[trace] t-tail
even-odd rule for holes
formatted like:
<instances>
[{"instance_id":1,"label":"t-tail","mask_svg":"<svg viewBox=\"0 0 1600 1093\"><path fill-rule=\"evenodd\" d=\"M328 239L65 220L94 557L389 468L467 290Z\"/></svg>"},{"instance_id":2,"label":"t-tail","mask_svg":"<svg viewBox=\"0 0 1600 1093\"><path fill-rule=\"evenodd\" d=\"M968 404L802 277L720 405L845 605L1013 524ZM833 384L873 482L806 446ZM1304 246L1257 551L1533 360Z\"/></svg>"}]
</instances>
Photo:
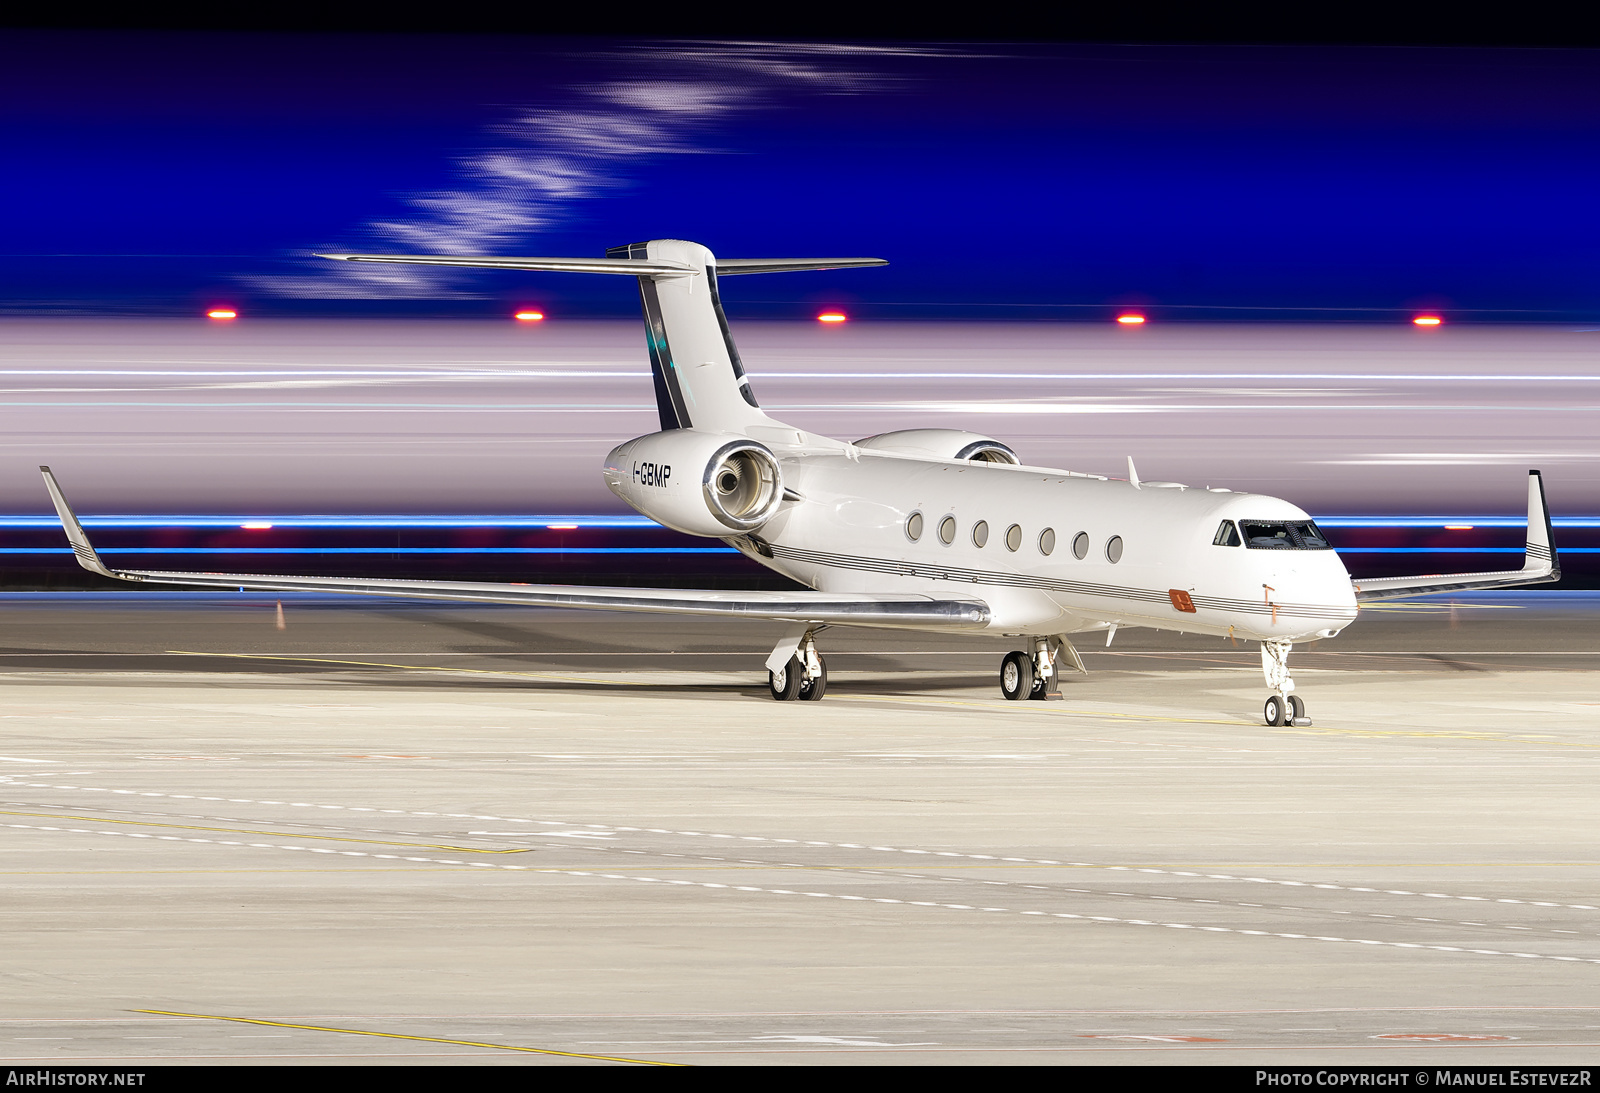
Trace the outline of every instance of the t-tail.
<instances>
[{"instance_id":1,"label":"t-tail","mask_svg":"<svg viewBox=\"0 0 1600 1093\"><path fill-rule=\"evenodd\" d=\"M742 433L751 425L772 424L760 407L731 335L718 290L718 276L885 265L885 260L874 258L772 259L717 259L707 247L689 241L661 239L608 249L604 258L479 257L330 254L321 256L345 261L632 275L638 279L661 429L699 429L713 432Z\"/></svg>"}]
</instances>

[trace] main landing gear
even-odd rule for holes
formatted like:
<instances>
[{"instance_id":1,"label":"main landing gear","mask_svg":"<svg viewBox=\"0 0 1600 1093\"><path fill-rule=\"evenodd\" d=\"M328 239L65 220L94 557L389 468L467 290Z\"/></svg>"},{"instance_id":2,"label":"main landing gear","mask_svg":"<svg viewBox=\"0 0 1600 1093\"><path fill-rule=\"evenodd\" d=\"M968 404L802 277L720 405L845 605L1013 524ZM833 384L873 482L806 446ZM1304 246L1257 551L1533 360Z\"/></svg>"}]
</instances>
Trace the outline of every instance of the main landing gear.
<instances>
[{"instance_id":1,"label":"main landing gear","mask_svg":"<svg viewBox=\"0 0 1600 1093\"><path fill-rule=\"evenodd\" d=\"M821 701L826 691L827 683L826 662L817 651L812 630L806 630L797 640L788 635L781 641L768 661L769 671L769 690L775 700ZM771 667L776 660L778 667Z\"/></svg>"},{"instance_id":2,"label":"main landing gear","mask_svg":"<svg viewBox=\"0 0 1600 1093\"><path fill-rule=\"evenodd\" d=\"M1267 686L1274 692L1265 702L1263 716L1266 725L1274 727L1292 726L1309 726L1314 723L1306 715L1306 706L1303 700L1293 693L1294 683L1289 674L1287 661L1293 643L1286 641L1262 641L1261 646L1262 666Z\"/></svg>"},{"instance_id":3,"label":"main landing gear","mask_svg":"<svg viewBox=\"0 0 1600 1093\"><path fill-rule=\"evenodd\" d=\"M1000 680L1002 694L1009 701L1025 700L1058 701L1063 698L1059 688L1060 667L1063 657L1080 672L1086 671L1076 651L1063 636L1032 638L1032 652L1016 651L1008 653L1002 661Z\"/></svg>"}]
</instances>

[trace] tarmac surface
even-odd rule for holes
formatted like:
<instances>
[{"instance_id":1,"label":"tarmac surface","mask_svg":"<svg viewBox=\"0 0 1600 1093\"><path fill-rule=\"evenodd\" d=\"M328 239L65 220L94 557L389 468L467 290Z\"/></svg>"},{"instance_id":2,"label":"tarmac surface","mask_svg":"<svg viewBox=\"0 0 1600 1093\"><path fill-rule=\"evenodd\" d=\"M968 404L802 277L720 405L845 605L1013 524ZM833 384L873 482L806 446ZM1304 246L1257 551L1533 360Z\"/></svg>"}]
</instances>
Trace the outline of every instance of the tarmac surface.
<instances>
[{"instance_id":1,"label":"tarmac surface","mask_svg":"<svg viewBox=\"0 0 1600 1093\"><path fill-rule=\"evenodd\" d=\"M1496 594L1373 607L1338 640L1296 651L1292 664L1314 725L1268 728L1256 649L1182 635L1122 630L1110 650L1082 642L1089 675L1066 680L1062 703L1002 702L995 677L1005 644L974 638L831 629L820 636L832 678L823 703L772 703L760 665L779 627L638 616L301 597L248 596L131 593L0 597L0 976L0 1061L13 1064L977 1064L1591 1064L1600 1053L1600 856L1595 830L1600 741L1600 595Z\"/></svg>"}]
</instances>

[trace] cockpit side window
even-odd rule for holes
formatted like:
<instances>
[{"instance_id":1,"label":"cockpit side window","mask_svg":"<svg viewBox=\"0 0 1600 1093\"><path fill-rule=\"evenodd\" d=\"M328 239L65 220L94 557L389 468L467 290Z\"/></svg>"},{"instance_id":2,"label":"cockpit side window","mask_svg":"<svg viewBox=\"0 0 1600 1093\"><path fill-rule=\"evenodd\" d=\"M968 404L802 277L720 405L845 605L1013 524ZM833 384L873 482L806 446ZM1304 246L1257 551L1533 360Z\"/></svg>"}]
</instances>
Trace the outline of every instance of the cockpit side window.
<instances>
[{"instance_id":1,"label":"cockpit side window","mask_svg":"<svg viewBox=\"0 0 1600 1093\"><path fill-rule=\"evenodd\" d=\"M1213 545L1232 547L1240 546L1242 542L1237 528L1232 520L1223 520L1213 540Z\"/></svg>"},{"instance_id":2,"label":"cockpit side window","mask_svg":"<svg viewBox=\"0 0 1600 1093\"><path fill-rule=\"evenodd\" d=\"M1333 548L1313 522L1293 522L1241 521L1239 526L1247 547L1251 549L1276 549L1329 550Z\"/></svg>"}]
</instances>

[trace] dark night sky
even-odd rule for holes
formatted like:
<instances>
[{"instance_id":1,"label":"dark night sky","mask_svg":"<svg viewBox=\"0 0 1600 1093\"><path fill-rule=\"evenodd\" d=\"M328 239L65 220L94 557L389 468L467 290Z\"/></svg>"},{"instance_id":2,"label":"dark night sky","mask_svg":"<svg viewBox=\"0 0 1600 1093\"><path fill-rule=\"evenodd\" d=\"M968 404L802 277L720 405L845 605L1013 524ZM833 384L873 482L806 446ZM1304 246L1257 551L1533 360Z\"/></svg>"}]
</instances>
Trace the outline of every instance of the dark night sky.
<instances>
[{"instance_id":1,"label":"dark night sky","mask_svg":"<svg viewBox=\"0 0 1600 1093\"><path fill-rule=\"evenodd\" d=\"M597 255L607 246L660 235L697 239L727 257L866 254L890 258L888 270L738 281L727 290L734 315L797 316L819 303L848 302L861 314L909 318L1101 318L1112 305L1137 301L1175 318L1372 318L1425 305L1480 319L1600 319L1600 51L1350 46L875 44L844 50L504 36L0 30L0 312L185 314L217 301L277 314L491 314L533 300L557 315L630 314L633 296L608 279L494 274L359 284L305 256L312 248Z\"/></svg>"}]
</instances>

